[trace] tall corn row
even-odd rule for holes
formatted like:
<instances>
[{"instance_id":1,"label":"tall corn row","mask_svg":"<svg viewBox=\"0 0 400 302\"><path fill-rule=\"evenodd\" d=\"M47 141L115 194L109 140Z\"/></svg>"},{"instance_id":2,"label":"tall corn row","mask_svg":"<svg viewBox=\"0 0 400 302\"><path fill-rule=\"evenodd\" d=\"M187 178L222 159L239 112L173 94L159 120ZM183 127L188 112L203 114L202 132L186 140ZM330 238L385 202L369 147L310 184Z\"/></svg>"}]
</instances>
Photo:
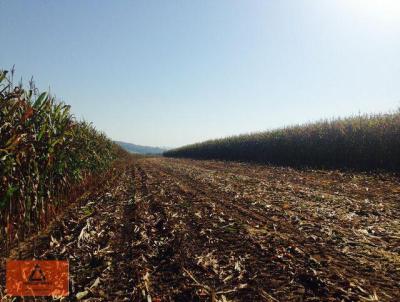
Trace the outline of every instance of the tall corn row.
<instances>
[{"instance_id":1,"label":"tall corn row","mask_svg":"<svg viewBox=\"0 0 400 302\"><path fill-rule=\"evenodd\" d=\"M32 90L25 90L20 87L13 87L8 80L5 73L0 71L0 223L0 241L9 242L38 229L46 223L57 208L61 206L67 199L68 191L91 174L106 169L114 158L114 145L105 135L95 130L90 124L83 122L77 122L70 113L70 107L62 103L57 103L53 97L46 93L35 96Z\"/></svg>"},{"instance_id":2,"label":"tall corn row","mask_svg":"<svg viewBox=\"0 0 400 302\"><path fill-rule=\"evenodd\" d=\"M400 171L400 112L390 114L372 115L359 116L290 127L267 132L243 135L208 141L186 146L165 152L164 156L177 157L184 157L200 159L213 159L242 161L273 164L277 165L319 167L326 168L349 168L363 170L379 170Z\"/></svg>"}]
</instances>

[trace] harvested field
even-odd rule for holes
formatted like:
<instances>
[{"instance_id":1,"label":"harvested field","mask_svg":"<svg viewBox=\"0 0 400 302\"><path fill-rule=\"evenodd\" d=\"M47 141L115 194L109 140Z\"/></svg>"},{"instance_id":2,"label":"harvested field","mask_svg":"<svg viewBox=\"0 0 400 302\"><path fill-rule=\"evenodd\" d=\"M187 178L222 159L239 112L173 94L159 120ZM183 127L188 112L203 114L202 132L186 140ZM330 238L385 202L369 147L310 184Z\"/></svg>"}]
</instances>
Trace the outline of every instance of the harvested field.
<instances>
[{"instance_id":1,"label":"harvested field","mask_svg":"<svg viewBox=\"0 0 400 302\"><path fill-rule=\"evenodd\" d=\"M344 173L336 171L309 171L247 164L158 158L142 158L126 164L119 175L106 187L80 201L79 208L71 209L44 233L27 241L11 252L10 258L69 259L71 274L71 297L67 300L108 301L400 301L400 178L387 174ZM0 286L4 284L4 266L2 262ZM1 287L1 295L6 294Z\"/></svg>"}]
</instances>

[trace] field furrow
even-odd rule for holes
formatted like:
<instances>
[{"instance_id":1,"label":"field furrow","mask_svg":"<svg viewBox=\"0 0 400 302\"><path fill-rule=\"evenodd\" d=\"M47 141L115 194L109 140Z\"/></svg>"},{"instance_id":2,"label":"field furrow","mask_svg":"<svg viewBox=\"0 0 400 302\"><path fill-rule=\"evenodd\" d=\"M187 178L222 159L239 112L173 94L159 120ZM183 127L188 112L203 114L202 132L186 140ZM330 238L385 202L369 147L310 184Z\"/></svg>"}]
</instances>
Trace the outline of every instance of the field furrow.
<instances>
[{"instance_id":1,"label":"field furrow","mask_svg":"<svg viewBox=\"0 0 400 302\"><path fill-rule=\"evenodd\" d=\"M34 248L38 258L69 259L71 267L71 300L108 301L393 301L400 299L400 266L399 180L396 176L289 169L246 164L157 158L140 158L128 164L94 197L87 197L79 211L72 211L47 231L35 246L30 240L13 252L30 259Z\"/></svg>"}]
</instances>

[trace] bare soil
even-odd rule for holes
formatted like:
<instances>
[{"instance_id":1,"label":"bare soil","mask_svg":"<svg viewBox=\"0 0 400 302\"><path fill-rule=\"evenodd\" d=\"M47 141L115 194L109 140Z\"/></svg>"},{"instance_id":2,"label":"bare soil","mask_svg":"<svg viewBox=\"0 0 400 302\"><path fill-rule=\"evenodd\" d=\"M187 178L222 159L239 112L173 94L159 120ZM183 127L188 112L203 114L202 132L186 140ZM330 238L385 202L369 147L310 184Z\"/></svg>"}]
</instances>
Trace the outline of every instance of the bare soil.
<instances>
[{"instance_id":1,"label":"bare soil","mask_svg":"<svg viewBox=\"0 0 400 302\"><path fill-rule=\"evenodd\" d=\"M121 170L101 188L83 198L44 232L22 243L9 254L8 258L21 259L68 259L70 263L70 296L63 301L339 301L400 301L400 178L387 174L370 174L328 171L300 170L247 164L155 158L141 158L125 164ZM2 258L0 292L4 301L9 301L4 286L4 258Z\"/></svg>"}]
</instances>

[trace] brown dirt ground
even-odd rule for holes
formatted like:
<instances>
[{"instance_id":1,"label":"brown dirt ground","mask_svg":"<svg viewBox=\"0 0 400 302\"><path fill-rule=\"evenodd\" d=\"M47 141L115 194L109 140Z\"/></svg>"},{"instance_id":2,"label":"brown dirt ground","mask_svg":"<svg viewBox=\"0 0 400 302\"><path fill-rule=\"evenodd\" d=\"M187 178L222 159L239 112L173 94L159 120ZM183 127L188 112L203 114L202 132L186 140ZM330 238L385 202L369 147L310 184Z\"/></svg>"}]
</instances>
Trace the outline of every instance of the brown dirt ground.
<instances>
[{"instance_id":1,"label":"brown dirt ground","mask_svg":"<svg viewBox=\"0 0 400 302\"><path fill-rule=\"evenodd\" d=\"M70 263L70 296L63 301L154 301L400 301L400 181L398 177L385 174L344 173L337 171L300 170L247 164L155 158L141 158L128 163L101 188L83 198L45 231L21 244L9 254L10 259L68 259ZM12 301L5 294L3 257L0 274L0 293L4 301Z\"/></svg>"}]
</instances>

